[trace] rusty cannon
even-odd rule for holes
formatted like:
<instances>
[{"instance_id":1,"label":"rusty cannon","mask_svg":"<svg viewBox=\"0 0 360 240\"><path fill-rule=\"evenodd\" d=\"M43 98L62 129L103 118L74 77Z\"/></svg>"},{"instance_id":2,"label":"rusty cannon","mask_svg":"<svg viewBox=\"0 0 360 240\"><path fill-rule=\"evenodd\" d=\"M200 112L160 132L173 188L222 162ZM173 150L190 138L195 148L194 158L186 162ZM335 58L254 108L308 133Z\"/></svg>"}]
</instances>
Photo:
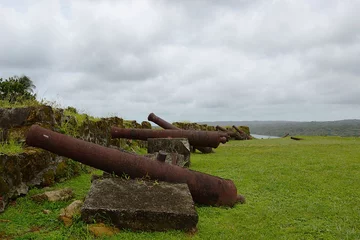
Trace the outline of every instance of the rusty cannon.
<instances>
[{"instance_id":1,"label":"rusty cannon","mask_svg":"<svg viewBox=\"0 0 360 240\"><path fill-rule=\"evenodd\" d=\"M165 129L181 130L181 129L175 126L161 118L154 114L155 113L150 113L148 116L148 120L155 123L161 127Z\"/></svg>"},{"instance_id":2,"label":"rusty cannon","mask_svg":"<svg viewBox=\"0 0 360 240\"><path fill-rule=\"evenodd\" d=\"M179 130L183 130L175 126L170 123L159 117L153 113L150 113L148 116L148 120L155 123L161 127L165 129ZM193 146L197 149L203 153L209 153L213 152L211 147L209 147ZM222 136L228 138L226 137L228 136L224 135Z\"/></svg>"},{"instance_id":3,"label":"rusty cannon","mask_svg":"<svg viewBox=\"0 0 360 240\"><path fill-rule=\"evenodd\" d=\"M109 173L113 173L119 176L125 173L132 178L140 178L148 175L152 180L157 180L176 183L187 183L194 201L198 203L216 206L232 206L238 202L245 203L245 198L241 195L237 195L237 190L233 181L202 173L179 167L179 166L167 164L160 161L154 161L142 156L131 154L78 139L48 130L37 125L32 125L27 134L26 141L27 145L44 149L59 155L67 157L82 163L102 170Z\"/></svg>"},{"instance_id":4,"label":"rusty cannon","mask_svg":"<svg viewBox=\"0 0 360 240\"><path fill-rule=\"evenodd\" d=\"M194 146L207 147L217 148L220 143L227 143L227 138L215 131L204 131L182 130L163 130L141 129L127 129L115 127L111 127L111 134L112 138L122 138L142 140L146 141L147 139L152 138L187 138L190 144Z\"/></svg>"}]
</instances>

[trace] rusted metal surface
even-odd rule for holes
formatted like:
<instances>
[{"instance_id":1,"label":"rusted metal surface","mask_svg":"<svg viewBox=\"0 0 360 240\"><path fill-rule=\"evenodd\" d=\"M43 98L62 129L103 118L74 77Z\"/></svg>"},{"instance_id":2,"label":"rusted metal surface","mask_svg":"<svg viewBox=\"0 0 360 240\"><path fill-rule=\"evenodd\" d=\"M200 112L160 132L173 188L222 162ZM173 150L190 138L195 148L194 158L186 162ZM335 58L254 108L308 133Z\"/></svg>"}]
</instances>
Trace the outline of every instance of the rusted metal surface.
<instances>
[{"instance_id":1,"label":"rusted metal surface","mask_svg":"<svg viewBox=\"0 0 360 240\"><path fill-rule=\"evenodd\" d=\"M227 140L230 138L223 136L225 137L220 137L220 141L221 143L225 143L229 141ZM227 134L226 136L228 136Z\"/></svg>"},{"instance_id":2,"label":"rusted metal surface","mask_svg":"<svg viewBox=\"0 0 360 240\"><path fill-rule=\"evenodd\" d=\"M170 123L159 117L153 113L150 113L148 116L148 120L153 122L160 126L161 127L165 129L181 130L183 130L175 126ZM202 147L196 146L194 147L203 153L212 153L213 151L211 147ZM194 150L195 152L195 149Z\"/></svg>"},{"instance_id":3,"label":"rusted metal surface","mask_svg":"<svg viewBox=\"0 0 360 240\"><path fill-rule=\"evenodd\" d=\"M228 132L216 131L221 137L228 139L229 137L229 133Z\"/></svg>"},{"instance_id":4,"label":"rusted metal surface","mask_svg":"<svg viewBox=\"0 0 360 240\"><path fill-rule=\"evenodd\" d=\"M194 153L197 148L200 152L207 154L210 153L213 153L213 151L211 147L201 147L197 146L195 147L194 145L193 150Z\"/></svg>"},{"instance_id":5,"label":"rusted metal surface","mask_svg":"<svg viewBox=\"0 0 360 240\"><path fill-rule=\"evenodd\" d=\"M229 136L232 138L233 138L237 139L238 135L237 133L232 131L228 131Z\"/></svg>"},{"instance_id":6,"label":"rusted metal surface","mask_svg":"<svg viewBox=\"0 0 360 240\"><path fill-rule=\"evenodd\" d=\"M220 130L221 131L226 132L228 131L224 128L218 125L216 126L216 130Z\"/></svg>"},{"instance_id":7,"label":"rusted metal surface","mask_svg":"<svg viewBox=\"0 0 360 240\"><path fill-rule=\"evenodd\" d=\"M240 195L237 196L237 201L243 204L247 201L246 200L244 196Z\"/></svg>"},{"instance_id":8,"label":"rusted metal surface","mask_svg":"<svg viewBox=\"0 0 360 240\"><path fill-rule=\"evenodd\" d=\"M231 132L226 130L227 129L221 128L225 130L222 130L220 128L220 131L218 131L220 135L225 138L226 138L226 141L230 141L229 140L232 134L231 133ZM217 128L217 130L219 129L216 127L221 127L219 126L215 127Z\"/></svg>"},{"instance_id":9,"label":"rusted metal surface","mask_svg":"<svg viewBox=\"0 0 360 240\"><path fill-rule=\"evenodd\" d=\"M102 170L110 173L114 173L120 176L124 173L128 175L132 178L140 178L146 175L155 180L179 183L187 183L194 201L198 203L203 204L218 206L222 205L227 206L232 206L244 197L237 195L237 189L233 182L229 180L183 168L158 161L152 161L147 158L142 156L129 154L110 148L105 147L51 131L34 124L28 131L26 141L27 145L44 149L59 155L67 157L82 163Z\"/></svg>"},{"instance_id":10,"label":"rusted metal surface","mask_svg":"<svg viewBox=\"0 0 360 240\"><path fill-rule=\"evenodd\" d=\"M112 138L122 138L142 140L146 141L149 138L187 138L190 144L194 146L207 147L217 148L220 143L226 143L226 139L225 139L216 131L202 131L180 130L163 130L141 129L126 129L115 127L111 127L111 134Z\"/></svg>"},{"instance_id":11,"label":"rusted metal surface","mask_svg":"<svg viewBox=\"0 0 360 240\"><path fill-rule=\"evenodd\" d=\"M148 120L155 123L161 127L165 129L181 130L181 129L175 126L161 118L154 114L155 113L150 113L148 116Z\"/></svg>"}]
</instances>

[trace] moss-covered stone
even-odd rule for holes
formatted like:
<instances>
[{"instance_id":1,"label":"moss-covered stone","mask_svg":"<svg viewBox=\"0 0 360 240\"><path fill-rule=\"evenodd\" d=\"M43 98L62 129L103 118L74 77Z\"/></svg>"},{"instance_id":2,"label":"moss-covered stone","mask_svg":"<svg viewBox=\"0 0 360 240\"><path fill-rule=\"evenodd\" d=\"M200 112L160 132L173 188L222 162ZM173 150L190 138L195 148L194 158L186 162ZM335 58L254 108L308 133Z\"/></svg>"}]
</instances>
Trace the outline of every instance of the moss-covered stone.
<instances>
[{"instance_id":1,"label":"moss-covered stone","mask_svg":"<svg viewBox=\"0 0 360 240\"><path fill-rule=\"evenodd\" d=\"M0 176L0 196L2 196L7 193L9 192L9 188L8 185L3 178L3 177Z\"/></svg>"},{"instance_id":2,"label":"moss-covered stone","mask_svg":"<svg viewBox=\"0 0 360 240\"><path fill-rule=\"evenodd\" d=\"M207 131L216 131L216 127L214 126L207 126Z\"/></svg>"},{"instance_id":3,"label":"moss-covered stone","mask_svg":"<svg viewBox=\"0 0 360 240\"><path fill-rule=\"evenodd\" d=\"M7 140L8 130L4 128L0 128L0 142L5 142Z\"/></svg>"},{"instance_id":4,"label":"moss-covered stone","mask_svg":"<svg viewBox=\"0 0 360 240\"><path fill-rule=\"evenodd\" d=\"M191 123L187 122L174 122L173 125L179 128L186 130L193 130L210 131L215 131L215 127L213 126L209 126L206 124Z\"/></svg>"},{"instance_id":5,"label":"moss-covered stone","mask_svg":"<svg viewBox=\"0 0 360 240\"><path fill-rule=\"evenodd\" d=\"M76 118L73 116L65 116L59 127L59 132L61 133L75 137L78 135L78 124Z\"/></svg>"},{"instance_id":6,"label":"moss-covered stone","mask_svg":"<svg viewBox=\"0 0 360 240\"><path fill-rule=\"evenodd\" d=\"M53 109L55 122L56 122L56 125L60 125L64 116L64 110L62 109Z\"/></svg>"},{"instance_id":7,"label":"moss-covered stone","mask_svg":"<svg viewBox=\"0 0 360 240\"><path fill-rule=\"evenodd\" d=\"M141 124L138 123L134 120L124 120L124 128L141 128Z\"/></svg>"},{"instance_id":8,"label":"moss-covered stone","mask_svg":"<svg viewBox=\"0 0 360 240\"><path fill-rule=\"evenodd\" d=\"M14 140L15 141L20 142L25 141L25 138L28 131L30 127L31 126L23 126L19 127L15 127L8 130L8 135L7 137L8 141Z\"/></svg>"},{"instance_id":9,"label":"moss-covered stone","mask_svg":"<svg viewBox=\"0 0 360 240\"><path fill-rule=\"evenodd\" d=\"M25 139L26 133L30 126L34 124L38 124L49 129L54 129L56 122L54 116L53 109L49 106L38 106L34 107L14 108L0 108L0 127L3 133L1 135L0 140L5 141L11 140L20 141L24 141Z\"/></svg>"},{"instance_id":10,"label":"moss-covered stone","mask_svg":"<svg viewBox=\"0 0 360 240\"><path fill-rule=\"evenodd\" d=\"M143 121L141 124L142 129L151 129L152 128L151 124L147 121Z\"/></svg>"},{"instance_id":11,"label":"moss-covered stone","mask_svg":"<svg viewBox=\"0 0 360 240\"><path fill-rule=\"evenodd\" d=\"M55 175L54 170L50 169L51 170L46 171L43 176L43 181L42 185L45 186L49 186L54 184L55 182Z\"/></svg>"},{"instance_id":12,"label":"moss-covered stone","mask_svg":"<svg viewBox=\"0 0 360 240\"><path fill-rule=\"evenodd\" d=\"M37 175L38 174L45 170L49 165L53 163L53 157L55 156L48 152L41 150L39 150L35 148L31 148L30 150L25 150L24 154L23 154L19 157L20 161L19 162L19 166L22 176L22 181L25 182L31 182ZM41 180L38 181L41 182Z\"/></svg>"},{"instance_id":13,"label":"moss-covered stone","mask_svg":"<svg viewBox=\"0 0 360 240\"><path fill-rule=\"evenodd\" d=\"M250 135L250 128L247 126L239 126L238 128L245 132L246 134Z\"/></svg>"},{"instance_id":14,"label":"moss-covered stone","mask_svg":"<svg viewBox=\"0 0 360 240\"><path fill-rule=\"evenodd\" d=\"M26 122L30 125L35 123L38 122L48 123L49 124L54 125L55 121L53 111L51 107L43 105L44 106L34 107L32 108L29 113L26 119Z\"/></svg>"},{"instance_id":15,"label":"moss-covered stone","mask_svg":"<svg viewBox=\"0 0 360 240\"><path fill-rule=\"evenodd\" d=\"M57 166L55 173L55 180L59 180L65 178L69 176L68 173L68 166L66 162L67 161L64 161L60 162Z\"/></svg>"},{"instance_id":16,"label":"moss-covered stone","mask_svg":"<svg viewBox=\"0 0 360 240\"><path fill-rule=\"evenodd\" d=\"M61 157L49 152L35 148L25 148L23 153L16 155L2 155L0 159L0 165L1 191L4 198L4 204L6 204L9 199L14 198L22 194L26 194L30 186L49 186L55 183L56 180L61 179L57 175L65 178L69 178L85 170L85 166L80 163ZM0 208L0 213L4 209ZM73 164L66 164L70 162Z\"/></svg>"},{"instance_id":17,"label":"moss-covered stone","mask_svg":"<svg viewBox=\"0 0 360 240\"><path fill-rule=\"evenodd\" d=\"M6 178L11 181L11 184L15 185L19 185L21 182L21 174L18 167L18 158L17 160L16 156L8 156L7 159L4 164L4 173L8 176L10 176Z\"/></svg>"},{"instance_id":18,"label":"moss-covered stone","mask_svg":"<svg viewBox=\"0 0 360 240\"><path fill-rule=\"evenodd\" d=\"M0 127L4 129L7 129L12 127L21 126L25 125L27 116L28 116L32 108L30 107L26 107L28 108L0 108Z\"/></svg>"}]
</instances>

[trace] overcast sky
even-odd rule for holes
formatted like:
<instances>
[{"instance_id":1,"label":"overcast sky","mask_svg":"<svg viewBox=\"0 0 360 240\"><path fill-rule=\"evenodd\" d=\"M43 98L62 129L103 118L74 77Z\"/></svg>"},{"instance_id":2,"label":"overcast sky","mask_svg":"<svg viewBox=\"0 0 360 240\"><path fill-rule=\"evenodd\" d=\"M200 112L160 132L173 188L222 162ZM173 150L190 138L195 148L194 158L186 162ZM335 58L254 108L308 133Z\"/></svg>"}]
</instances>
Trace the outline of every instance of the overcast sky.
<instances>
[{"instance_id":1,"label":"overcast sky","mask_svg":"<svg viewBox=\"0 0 360 240\"><path fill-rule=\"evenodd\" d=\"M295 120L299 121L352 119L360 117L360 0L273 0L227 0L138 1L32 0L0 0L0 77L6 78L10 76L26 74L34 81L38 98L56 102L62 106L73 106L82 111L97 116L116 116L143 121L151 111L169 121L264 120Z\"/></svg>"}]
</instances>

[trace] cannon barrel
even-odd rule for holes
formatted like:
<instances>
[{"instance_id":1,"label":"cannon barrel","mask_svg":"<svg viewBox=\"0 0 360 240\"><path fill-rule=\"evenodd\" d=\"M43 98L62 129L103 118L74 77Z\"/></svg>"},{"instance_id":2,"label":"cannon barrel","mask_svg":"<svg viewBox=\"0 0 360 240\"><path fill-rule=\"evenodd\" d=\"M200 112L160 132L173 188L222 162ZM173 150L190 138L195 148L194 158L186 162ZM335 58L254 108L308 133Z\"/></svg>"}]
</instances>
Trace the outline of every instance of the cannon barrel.
<instances>
[{"instance_id":1,"label":"cannon barrel","mask_svg":"<svg viewBox=\"0 0 360 240\"><path fill-rule=\"evenodd\" d=\"M161 127L165 129L181 130L181 129L175 126L161 118L154 114L155 113L150 113L148 116L148 120L155 123Z\"/></svg>"},{"instance_id":2,"label":"cannon barrel","mask_svg":"<svg viewBox=\"0 0 360 240\"><path fill-rule=\"evenodd\" d=\"M224 128L218 125L216 126L216 130L220 130L221 131L226 132L228 131Z\"/></svg>"},{"instance_id":3,"label":"cannon barrel","mask_svg":"<svg viewBox=\"0 0 360 240\"><path fill-rule=\"evenodd\" d=\"M230 137L232 138L236 138L238 136L236 132L231 131L227 131Z\"/></svg>"},{"instance_id":4,"label":"cannon barrel","mask_svg":"<svg viewBox=\"0 0 360 240\"><path fill-rule=\"evenodd\" d=\"M142 140L146 140L150 138L187 138L190 144L194 146L209 147L217 148L220 143L225 143L227 139L225 139L215 131L203 131L181 130L164 130L142 129L127 129L115 127L111 127L111 134L112 138L122 138Z\"/></svg>"},{"instance_id":5,"label":"cannon barrel","mask_svg":"<svg viewBox=\"0 0 360 240\"><path fill-rule=\"evenodd\" d=\"M153 113L150 113L148 116L148 120L153 122L160 126L161 127L165 129L179 130L183 130L175 126L170 123L159 117ZM213 152L211 147L209 147L193 146L197 149L203 153L209 153Z\"/></svg>"},{"instance_id":6,"label":"cannon barrel","mask_svg":"<svg viewBox=\"0 0 360 240\"><path fill-rule=\"evenodd\" d=\"M27 134L26 141L27 145L44 149L59 155L67 157L82 163L102 170L120 176L125 173L132 178L140 178L148 175L151 179L177 183L187 183L192 196L196 203L218 206L222 205L227 206L233 206L237 201L244 202L243 196L237 194L237 188L231 180L221 178L179 167L179 166L168 164L158 161L154 161L142 156L130 154L114 149L98 145L48 130L37 125L33 125L29 130Z\"/></svg>"},{"instance_id":7,"label":"cannon barrel","mask_svg":"<svg viewBox=\"0 0 360 240\"><path fill-rule=\"evenodd\" d=\"M165 129L181 130L183 130L175 126L170 123L159 117L153 113L150 113L148 116L148 120L153 122L155 123L161 127ZM223 137L227 137L228 135L227 133L221 133L219 134ZM224 131L226 132L226 130Z\"/></svg>"}]
</instances>

